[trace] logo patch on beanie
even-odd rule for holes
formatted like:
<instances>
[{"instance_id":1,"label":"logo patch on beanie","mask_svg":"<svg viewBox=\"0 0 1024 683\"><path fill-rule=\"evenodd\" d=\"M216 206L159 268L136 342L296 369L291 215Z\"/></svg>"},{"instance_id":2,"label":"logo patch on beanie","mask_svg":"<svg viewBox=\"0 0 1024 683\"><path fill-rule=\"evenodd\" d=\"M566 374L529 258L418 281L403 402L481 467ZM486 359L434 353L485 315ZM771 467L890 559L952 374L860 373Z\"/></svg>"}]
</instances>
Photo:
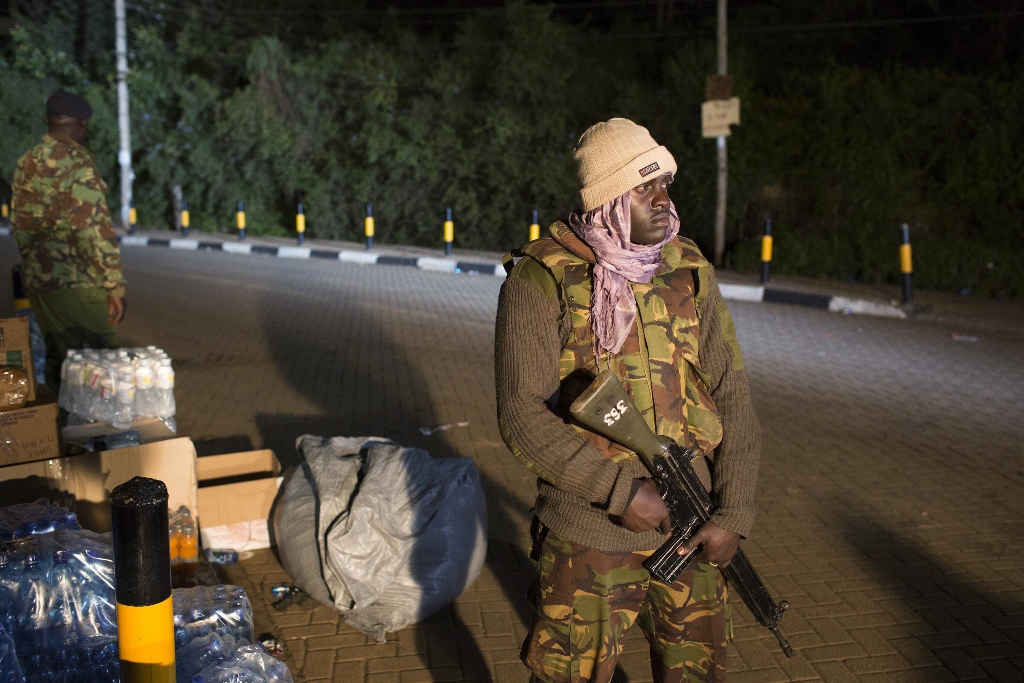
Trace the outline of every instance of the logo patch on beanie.
<instances>
[{"instance_id":1,"label":"logo patch on beanie","mask_svg":"<svg viewBox=\"0 0 1024 683\"><path fill-rule=\"evenodd\" d=\"M639 173L642 178L647 176L656 171L660 170L659 162L652 162L652 163L640 169Z\"/></svg>"}]
</instances>

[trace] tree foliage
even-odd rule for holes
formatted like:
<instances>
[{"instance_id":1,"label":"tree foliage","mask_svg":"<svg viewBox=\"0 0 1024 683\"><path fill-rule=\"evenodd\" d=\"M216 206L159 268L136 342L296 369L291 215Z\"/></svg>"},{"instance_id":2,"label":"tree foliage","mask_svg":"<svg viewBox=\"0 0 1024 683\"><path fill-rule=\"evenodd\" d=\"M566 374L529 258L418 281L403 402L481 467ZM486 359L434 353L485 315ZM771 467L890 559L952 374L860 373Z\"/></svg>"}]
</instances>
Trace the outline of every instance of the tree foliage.
<instances>
[{"instance_id":1,"label":"tree foliage","mask_svg":"<svg viewBox=\"0 0 1024 683\"><path fill-rule=\"evenodd\" d=\"M607 28L559 18L554 7L511 2L498 11L470 12L445 29L425 30L390 12L370 22L342 14L316 35L298 37L285 31L231 28L230 19L211 16L215 3L176 2L173 22L151 8L165 4L140 0L143 12L131 15L131 101L134 192L142 223L159 227L172 226L172 187L181 183L196 229L229 230L237 201L245 201L249 228L254 233L288 235L297 203L304 202L311 237L359 240L367 203L373 206L380 241L438 246L445 207L454 209L457 246L501 250L523 243L532 209L551 222L573 208L576 188L570 153L586 126L612 116L628 116L647 126L675 155L681 168L673 192L686 232L709 250L714 213L715 143L699 136L705 74L714 73L714 43L700 33L667 41L632 39L647 29L628 22ZM827 59L773 69L759 55L764 37L734 38L732 65L744 121L730 138L729 256L732 267L755 269L762 221L771 216L776 234L776 272L894 283L898 275L897 227L909 222L914 237L917 285L1008 296L1024 296L1024 130L1018 120L1024 105L1024 79L1018 66L974 74L936 66L858 65ZM73 0L36 0L50 9L23 16L0 56L0 177L9 178L16 160L42 134L42 103L57 85L85 94L95 108L90 144L112 189L116 187L116 101L109 16L81 17Z\"/></svg>"}]
</instances>

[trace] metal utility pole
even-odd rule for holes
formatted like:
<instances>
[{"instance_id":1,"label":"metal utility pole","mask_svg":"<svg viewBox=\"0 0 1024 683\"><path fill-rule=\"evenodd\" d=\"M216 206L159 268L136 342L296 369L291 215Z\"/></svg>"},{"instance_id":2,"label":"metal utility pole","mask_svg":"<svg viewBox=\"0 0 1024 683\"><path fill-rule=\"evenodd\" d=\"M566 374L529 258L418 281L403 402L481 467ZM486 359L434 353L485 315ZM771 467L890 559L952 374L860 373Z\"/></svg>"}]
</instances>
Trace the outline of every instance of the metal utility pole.
<instances>
[{"instance_id":1,"label":"metal utility pole","mask_svg":"<svg viewBox=\"0 0 1024 683\"><path fill-rule=\"evenodd\" d=\"M727 182L727 144L725 136L718 136L717 141L717 159L718 163L717 194L715 221L714 265L722 266L725 247L725 233ZM717 0L717 30L718 76L727 76L727 0Z\"/></svg>"},{"instance_id":2,"label":"metal utility pole","mask_svg":"<svg viewBox=\"0 0 1024 683\"><path fill-rule=\"evenodd\" d=\"M132 184L134 176L131 163L131 152L129 118L129 104L127 84L128 67L127 58L127 36L125 0L114 0L116 25L115 30L115 44L117 75L118 113L118 124L120 136L120 150L117 158L121 169L121 225L126 231L129 226L129 212L132 201Z\"/></svg>"}]
</instances>

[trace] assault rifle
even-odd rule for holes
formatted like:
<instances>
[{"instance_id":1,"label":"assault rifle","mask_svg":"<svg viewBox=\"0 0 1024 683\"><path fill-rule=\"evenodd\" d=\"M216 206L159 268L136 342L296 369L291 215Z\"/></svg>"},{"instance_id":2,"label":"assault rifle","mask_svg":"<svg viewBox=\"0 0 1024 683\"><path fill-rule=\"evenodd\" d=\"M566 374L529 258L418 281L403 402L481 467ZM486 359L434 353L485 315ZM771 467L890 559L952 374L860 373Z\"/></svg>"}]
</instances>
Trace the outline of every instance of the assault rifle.
<instances>
[{"instance_id":1,"label":"assault rifle","mask_svg":"<svg viewBox=\"0 0 1024 683\"><path fill-rule=\"evenodd\" d=\"M673 529L669 539L643 563L654 577L666 584L673 583L699 552L699 547L681 556L678 551L715 512L716 504L701 483L690 463L699 453L692 449L683 451L670 437L656 435L641 416L613 373L606 371L601 373L571 405L570 412L582 424L638 454L650 472L669 511ZM779 629L778 623L789 604L786 600L776 604L742 549L738 549L729 566L721 570L727 581L739 594L758 622L773 633L788 658L796 654Z\"/></svg>"}]
</instances>

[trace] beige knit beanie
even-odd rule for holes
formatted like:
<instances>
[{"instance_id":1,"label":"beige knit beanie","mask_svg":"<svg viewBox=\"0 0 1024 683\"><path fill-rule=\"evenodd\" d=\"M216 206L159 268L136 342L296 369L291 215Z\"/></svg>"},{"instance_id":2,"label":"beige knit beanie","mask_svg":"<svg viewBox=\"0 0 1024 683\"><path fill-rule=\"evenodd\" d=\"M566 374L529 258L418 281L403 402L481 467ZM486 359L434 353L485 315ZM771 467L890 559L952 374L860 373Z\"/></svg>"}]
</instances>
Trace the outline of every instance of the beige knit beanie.
<instances>
[{"instance_id":1,"label":"beige knit beanie","mask_svg":"<svg viewBox=\"0 0 1024 683\"><path fill-rule=\"evenodd\" d=\"M597 123L586 130L581 137L573 154L577 167L577 174L580 185L580 197L583 210L590 211L619 196L646 181L665 173L676 173L677 166L673 156L664 146L659 146L646 128L624 118L614 118L606 122Z\"/></svg>"}]
</instances>

